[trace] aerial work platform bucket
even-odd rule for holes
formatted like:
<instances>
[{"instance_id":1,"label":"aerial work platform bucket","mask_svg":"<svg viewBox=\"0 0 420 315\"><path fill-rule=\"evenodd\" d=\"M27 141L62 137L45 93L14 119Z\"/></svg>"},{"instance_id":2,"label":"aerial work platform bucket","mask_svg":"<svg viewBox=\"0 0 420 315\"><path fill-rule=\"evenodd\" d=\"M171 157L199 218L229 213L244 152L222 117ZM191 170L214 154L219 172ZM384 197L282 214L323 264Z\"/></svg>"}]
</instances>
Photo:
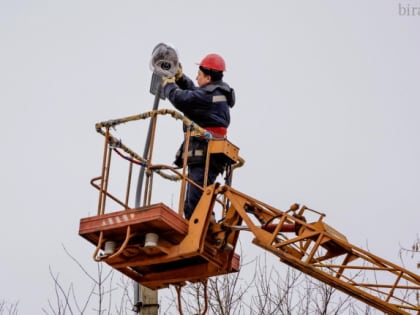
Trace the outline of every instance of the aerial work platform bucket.
<instances>
[{"instance_id":1,"label":"aerial work platform bucket","mask_svg":"<svg viewBox=\"0 0 420 315\"><path fill-rule=\"evenodd\" d=\"M203 241L193 232L206 222L191 222L191 228L188 221L164 204L160 203L153 205L134 209L130 209L81 219L79 233L84 238L96 246L94 257L95 261L102 261L121 272L130 278L151 289L165 288L171 284L181 284L188 282L205 281L208 277L240 271L239 256L232 251L218 248L207 236Z\"/></svg>"},{"instance_id":2,"label":"aerial work platform bucket","mask_svg":"<svg viewBox=\"0 0 420 315\"><path fill-rule=\"evenodd\" d=\"M225 138L213 138L211 134L174 110L157 110L138 115L102 122L95 125L97 131L105 137L101 176L92 179L91 184L100 191L97 216L88 217L80 219L79 235L86 239L96 247L93 257L96 262L104 262L142 285L154 290L172 285L182 285L188 282L203 282L211 277L240 271L240 256L234 253L239 231L227 232L220 225L212 220L213 208L217 202L222 218L227 210L227 199L217 200L217 188L219 184L210 185L204 184L202 197L189 221L184 218L182 212L186 185L190 181L187 175L187 160L188 146L185 146L184 159L184 166L181 170L172 165L152 163L152 149L144 159L112 135L110 129L123 123L151 118L153 123L150 144L153 149L157 115L169 115L176 119L182 120L183 125L189 126L185 135L187 143L192 133L201 137L208 137L208 149L206 153L205 177L209 168L210 155L224 156L226 160L225 181L231 181L233 169L242 165L244 161L238 156L239 148ZM180 181L180 193L178 211L174 210L162 203L150 204L154 174L173 181ZM129 171L126 181L125 197L114 195L109 188L111 164L111 157L114 152L128 162ZM136 193L143 193L144 205L129 206L133 166L138 164L145 172L146 176L144 189L136 188ZM105 212L107 201L111 201L119 205L117 211ZM240 224L240 216L235 216L229 220L234 224Z\"/></svg>"}]
</instances>

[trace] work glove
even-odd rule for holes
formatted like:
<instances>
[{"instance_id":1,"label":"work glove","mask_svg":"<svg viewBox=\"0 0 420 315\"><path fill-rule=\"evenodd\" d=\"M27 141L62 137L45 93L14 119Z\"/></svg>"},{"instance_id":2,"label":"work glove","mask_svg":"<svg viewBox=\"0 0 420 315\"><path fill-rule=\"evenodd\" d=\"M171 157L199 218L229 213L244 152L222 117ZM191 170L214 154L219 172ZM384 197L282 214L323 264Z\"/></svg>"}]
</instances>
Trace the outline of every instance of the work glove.
<instances>
[{"instance_id":1,"label":"work glove","mask_svg":"<svg viewBox=\"0 0 420 315\"><path fill-rule=\"evenodd\" d=\"M178 64L178 69L176 74L175 75L175 80L177 81L183 76L183 72L181 63Z\"/></svg>"},{"instance_id":2,"label":"work glove","mask_svg":"<svg viewBox=\"0 0 420 315\"><path fill-rule=\"evenodd\" d=\"M164 88L167 84L171 83L175 83L175 77L162 77L162 88Z\"/></svg>"}]
</instances>

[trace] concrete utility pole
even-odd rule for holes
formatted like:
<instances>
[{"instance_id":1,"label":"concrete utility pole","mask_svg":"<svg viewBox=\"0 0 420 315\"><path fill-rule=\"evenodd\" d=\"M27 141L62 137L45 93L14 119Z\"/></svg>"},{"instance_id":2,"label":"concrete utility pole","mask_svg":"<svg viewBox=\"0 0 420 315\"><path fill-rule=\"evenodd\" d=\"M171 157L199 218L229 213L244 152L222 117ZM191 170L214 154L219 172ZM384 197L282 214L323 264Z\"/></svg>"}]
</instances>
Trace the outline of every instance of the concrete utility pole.
<instances>
[{"instance_id":1,"label":"concrete utility pole","mask_svg":"<svg viewBox=\"0 0 420 315\"><path fill-rule=\"evenodd\" d=\"M138 289L134 292L138 291L139 302L135 308L136 313L138 314L145 315L158 315L158 310L159 306L158 301L158 295L156 290L152 290L146 287L140 285L136 283Z\"/></svg>"}]
</instances>

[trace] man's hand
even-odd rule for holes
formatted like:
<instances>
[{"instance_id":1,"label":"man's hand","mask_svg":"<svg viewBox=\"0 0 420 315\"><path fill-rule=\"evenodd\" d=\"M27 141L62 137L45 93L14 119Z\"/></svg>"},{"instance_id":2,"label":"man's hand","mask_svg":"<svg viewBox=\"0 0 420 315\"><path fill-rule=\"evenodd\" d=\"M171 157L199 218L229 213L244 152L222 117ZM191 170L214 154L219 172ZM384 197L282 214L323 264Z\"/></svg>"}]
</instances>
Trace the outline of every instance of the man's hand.
<instances>
[{"instance_id":1,"label":"man's hand","mask_svg":"<svg viewBox=\"0 0 420 315\"><path fill-rule=\"evenodd\" d=\"M169 83L175 83L175 77L162 77L162 88L163 88Z\"/></svg>"}]
</instances>

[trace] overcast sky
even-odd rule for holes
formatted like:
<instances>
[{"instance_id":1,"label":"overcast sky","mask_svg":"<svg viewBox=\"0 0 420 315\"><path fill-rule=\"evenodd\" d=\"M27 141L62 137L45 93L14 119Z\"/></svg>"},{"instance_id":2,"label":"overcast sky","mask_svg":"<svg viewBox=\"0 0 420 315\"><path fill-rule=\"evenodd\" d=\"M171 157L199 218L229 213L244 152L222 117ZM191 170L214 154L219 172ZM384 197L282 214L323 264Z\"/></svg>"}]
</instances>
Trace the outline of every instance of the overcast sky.
<instances>
[{"instance_id":1,"label":"overcast sky","mask_svg":"<svg viewBox=\"0 0 420 315\"><path fill-rule=\"evenodd\" d=\"M406 8L420 7L419 0L287 1L191 1L102 1L94 0L50 1L0 0L0 109L2 140L0 160L2 217L0 221L1 253L0 274L0 300L19 301L19 314L39 314L53 295L53 285L48 269L50 265L65 282L75 276L73 265L62 249L62 243L89 268L94 268L93 247L78 236L79 219L96 213L97 193L88 182L100 173L103 139L94 129L95 122L132 115L150 110L154 101L149 89L151 73L148 65L152 49L159 42L171 42L178 50L185 72L195 79L198 63L206 53L219 53L225 58L228 70L224 78L236 91L238 104L233 108L229 137L238 147L247 164L235 174L233 187L280 209L288 209L290 204L297 202L326 213L328 223L347 236L350 242L397 263L400 245L410 246L419 233L420 211L420 148L419 144L420 18ZM168 154L166 162L171 162L182 135L180 126L169 122L160 127L168 132L158 145ZM155 187L154 200L170 203L177 189ZM144 134L134 128L130 129L134 149L142 153ZM250 244L245 244L248 256L261 254L261 250ZM160 104L160 108L173 108L166 100Z\"/></svg>"}]
</instances>

